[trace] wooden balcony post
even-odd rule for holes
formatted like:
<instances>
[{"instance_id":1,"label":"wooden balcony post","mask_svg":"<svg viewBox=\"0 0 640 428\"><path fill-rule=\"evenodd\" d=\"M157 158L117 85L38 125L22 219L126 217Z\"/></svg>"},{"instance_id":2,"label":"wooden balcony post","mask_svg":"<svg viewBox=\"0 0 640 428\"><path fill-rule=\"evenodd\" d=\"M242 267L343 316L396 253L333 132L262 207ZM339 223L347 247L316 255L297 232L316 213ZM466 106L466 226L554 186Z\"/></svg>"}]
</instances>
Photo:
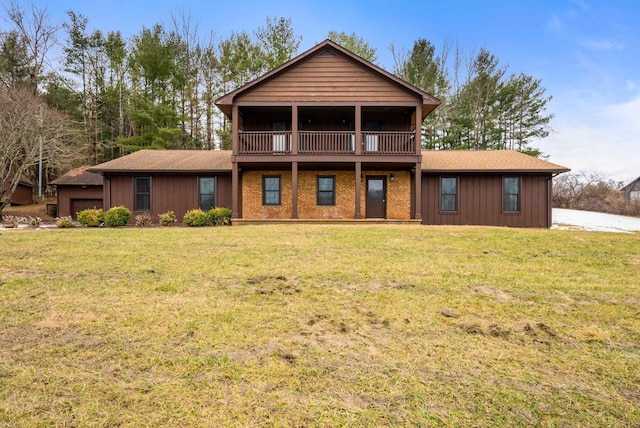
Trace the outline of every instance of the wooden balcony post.
<instances>
[{"instance_id":1,"label":"wooden balcony post","mask_svg":"<svg viewBox=\"0 0 640 428\"><path fill-rule=\"evenodd\" d=\"M355 219L361 219L361 179L362 173L361 162L357 161L355 164Z\"/></svg>"},{"instance_id":2,"label":"wooden balcony post","mask_svg":"<svg viewBox=\"0 0 640 428\"><path fill-rule=\"evenodd\" d=\"M291 219L298 219L298 161L294 161L292 164L292 210Z\"/></svg>"},{"instance_id":3,"label":"wooden balcony post","mask_svg":"<svg viewBox=\"0 0 640 428\"><path fill-rule=\"evenodd\" d=\"M233 161L232 164L232 218L239 218L238 201L239 203L239 169L237 161Z\"/></svg>"},{"instance_id":4,"label":"wooden balcony post","mask_svg":"<svg viewBox=\"0 0 640 428\"><path fill-rule=\"evenodd\" d=\"M354 139L355 139L354 143L355 153L356 155L360 155L362 151L362 133L361 112L362 106L359 104L355 104L355 134Z\"/></svg>"},{"instance_id":5,"label":"wooden balcony post","mask_svg":"<svg viewBox=\"0 0 640 428\"><path fill-rule=\"evenodd\" d=\"M414 187L415 191L415 195L414 199L415 203L415 213L414 218L420 220L422 219L421 210L422 183L421 162L415 163L415 173L414 177L415 185Z\"/></svg>"},{"instance_id":6,"label":"wooden balcony post","mask_svg":"<svg viewBox=\"0 0 640 428\"><path fill-rule=\"evenodd\" d=\"M239 120L238 107L235 103L232 108L232 152L234 155L238 153L238 142Z\"/></svg>"},{"instance_id":7,"label":"wooden balcony post","mask_svg":"<svg viewBox=\"0 0 640 428\"><path fill-rule=\"evenodd\" d=\"M422 105L416 105L416 128L415 133L416 131L415 143L416 141L415 153L419 155L421 154L422 132Z\"/></svg>"},{"instance_id":8,"label":"wooden balcony post","mask_svg":"<svg viewBox=\"0 0 640 428\"><path fill-rule=\"evenodd\" d=\"M291 107L292 113L291 118L292 116L292 121L291 126L292 132L291 139L292 137L291 146L291 153L295 155L298 154L298 145L299 141L298 134L298 105L294 103Z\"/></svg>"}]
</instances>

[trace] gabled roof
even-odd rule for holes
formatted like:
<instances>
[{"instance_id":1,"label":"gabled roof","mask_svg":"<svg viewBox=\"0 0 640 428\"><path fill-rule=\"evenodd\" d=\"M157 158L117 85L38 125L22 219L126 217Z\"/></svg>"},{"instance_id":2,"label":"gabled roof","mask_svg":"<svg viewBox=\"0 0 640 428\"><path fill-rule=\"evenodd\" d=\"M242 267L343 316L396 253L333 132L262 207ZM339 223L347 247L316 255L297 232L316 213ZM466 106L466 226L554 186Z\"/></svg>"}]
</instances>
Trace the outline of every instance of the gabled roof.
<instances>
[{"instance_id":1,"label":"gabled roof","mask_svg":"<svg viewBox=\"0 0 640 428\"><path fill-rule=\"evenodd\" d=\"M357 55L329 39L327 39L303 53L285 63L250 82L223 96L216 100L215 103L230 119L232 114L232 107L234 98L248 91L264 82L277 76L290 69L301 62L325 49L330 48L337 52L362 65L374 73L378 74L387 79L422 98L423 110L423 118L440 104L440 100L424 91L408 83L394 75Z\"/></svg>"},{"instance_id":2,"label":"gabled roof","mask_svg":"<svg viewBox=\"0 0 640 428\"><path fill-rule=\"evenodd\" d=\"M141 150L130 154L89 168L90 172L104 173L109 172L199 172L231 171L232 167L231 158L231 151L189 150Z\"/></svg>"},{"instance_id":3,"label":"gabled roof","mask_svg":"<svg viewBox=\"0 0 640 428\"><path fill-rule=\"evenodd\" d=\"M632 181L621 189L622 192L630 192L634 190L640 190L640 177L639 177Z\"/></svg>"},{"instance_id":4,"label":"gabled roof","mask_svg":"<svg viewBox=\"0 0 640 428\"><path fill-rule=\"evenodd\" d=\"M28 187L35 187L35 185L31 180L24 176L22 176L19 181L19 185L22 185ZM11 172L4 178L4 182L5 181L11 182L13 180L14 176Z\"/></svg>"},{"instance_id":5,"label":"gabled roof","mask_svg":"<svg viewBox=\"0 0 640 428\"><path fill-rule=\"evenodd\" d=\"M103 186L103 177L99 174L89 171L88 172L89 166L83 166L71 170L62 176L52 181L50 184L55 185L72 185L95 186Z\"/></svg>"},{"instance_id":6,"label":"gabled roof","mask_svg":"<svg viewBox=\"0 0 640 428\"><path fill-rule=\"evenodd\" d=\"M447 172L451 173L462 172L500 172L504 173L533 172L558 173L570 171L570 169L523 153L511 150L479 151L470 151L445 150L441 151L422 151L422 171L427 172Z\"/></svg>"}]
</instances>

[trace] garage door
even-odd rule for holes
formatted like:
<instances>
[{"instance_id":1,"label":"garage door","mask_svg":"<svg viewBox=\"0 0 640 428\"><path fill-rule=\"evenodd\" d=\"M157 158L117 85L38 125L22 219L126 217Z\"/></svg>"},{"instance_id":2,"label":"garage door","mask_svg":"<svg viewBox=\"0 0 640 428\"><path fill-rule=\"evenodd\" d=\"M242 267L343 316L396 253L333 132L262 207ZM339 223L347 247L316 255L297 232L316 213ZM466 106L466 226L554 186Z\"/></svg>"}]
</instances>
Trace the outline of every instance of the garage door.
<instances>
[{"instance_id":1,"label":"garage door","mask_svg":"<svg viewBox=\"0 0 640 428\"><path fill-rule=\"evenodd\" d=\"M74 219L77 217L76 213L83 210L88 209L99 208L103 208L103 199L71 199L71 209L72 215Z\"/></svg>"}]
</instances>

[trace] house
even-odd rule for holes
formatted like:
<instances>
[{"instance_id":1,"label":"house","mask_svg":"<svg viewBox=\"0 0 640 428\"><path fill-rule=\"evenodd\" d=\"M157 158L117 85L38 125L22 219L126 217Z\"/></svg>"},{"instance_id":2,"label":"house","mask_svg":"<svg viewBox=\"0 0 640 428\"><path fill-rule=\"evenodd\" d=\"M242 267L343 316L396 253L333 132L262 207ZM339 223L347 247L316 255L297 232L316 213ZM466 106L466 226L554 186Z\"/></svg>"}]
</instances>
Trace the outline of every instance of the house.
<instances>
[{"instance_id":1,"label":"house","mask_svg":"<svg viewBox=\"0 0 640 428\"><path fill-rule=\"evenodd\" d=\"M621 190L624 194L625 201L640 201L640 176L622 188Z\"/></svg>"},{"instance_id":2,"label":"house","mask_svg":"<svg viewBox=\"0 0 640 428\"><path fill-rule=\"evenodd\" d=\"M233 123L231 151L142 151L90 168L104 176L104 208L125 204L135 212L144 211L159 214L171 208L180 219L185 210L197 207L226 206L232 208L234 224L264 221L303 220L395 220L428 224L478 224L525 227L549 227L551 223L551 183L553 176L569 169L513 151L421 151L421 122L440 104L439 100L361 58L331 41L326 40L283 65L216 100L216 104Z\"/></svg>"},{"instance_id":3,"label":"house","mask_svg":"<svg viewBox=\"0 0 640 428\"><path fill-rule=\"evenodd\" d=\"M132 211L131 222L139 213L150 212L156 221L157 215L172 210L180 221L188 210L200 207L205 210L218 206L231 207L231 162L232 156L230 151L160 150L143 150L91 167L88 171L101 174L104 179L102 196L105 210L115 206L125 206Z\"/></svg>"},{"instance_id":4,"label":"house","mask_svg":"<svg viewBox=\"0 0 640 428\"><path fill-rule=\"evenodd\" d=\"M57 213L58 217L72 216L75 219L78 212L86 209L103 207L103 178L100 174L88 171L89 166L83 166L70 171L50 183L56 187L57 191Z\"/></svg>"},{"instance_id":5,"label":"house","mask_svg":"<svg viewBox=\"0 0 640 428\"><path fill-rule=\"evenodd\" d=\"M484 225L518 227L551 227L552 223L551 211L552 183L553 176L568 171L567 168L516 151L506 150L497 151L423 151L422 191L423 195L423 224L456 225Z\"/></svg>"},{"instance_id":6,"label":"house","mask_svg":"<svg viewBox=\"0 0 640 428\"><path fill-rule=\"evenodd\" d=\"M22 177L19 182L12 196L11 201L11 205L26 205L30 204L34 202L34 185L31 181L24 177ZM3 189L8 189L12 185L13 175L8 175L3 181ZM4 201L6 197L6 194L0 196L0 202Z\"/></svg>"}]
</instances>

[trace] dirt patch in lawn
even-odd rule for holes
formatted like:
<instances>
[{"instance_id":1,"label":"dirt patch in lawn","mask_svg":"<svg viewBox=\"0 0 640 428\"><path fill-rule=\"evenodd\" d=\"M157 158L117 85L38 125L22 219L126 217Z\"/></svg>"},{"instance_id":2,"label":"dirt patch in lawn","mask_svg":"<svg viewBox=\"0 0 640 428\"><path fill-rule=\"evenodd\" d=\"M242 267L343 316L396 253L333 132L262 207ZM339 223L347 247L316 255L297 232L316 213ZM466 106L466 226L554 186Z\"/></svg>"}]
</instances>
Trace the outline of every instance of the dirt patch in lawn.
<instances>
[{"instance_id":1,"label":"dirt patch in lawn","mask_svg":"<svg viewBox=\"0 0 640 428\"><path fill-rule=\"evenodd\" d=\"M514 300L511 294L502 290L492 287L484 285L474 285L470 289L476 293L488 295L492 297L499 302L506 302Z\"/></svg>"}]
</instances>

